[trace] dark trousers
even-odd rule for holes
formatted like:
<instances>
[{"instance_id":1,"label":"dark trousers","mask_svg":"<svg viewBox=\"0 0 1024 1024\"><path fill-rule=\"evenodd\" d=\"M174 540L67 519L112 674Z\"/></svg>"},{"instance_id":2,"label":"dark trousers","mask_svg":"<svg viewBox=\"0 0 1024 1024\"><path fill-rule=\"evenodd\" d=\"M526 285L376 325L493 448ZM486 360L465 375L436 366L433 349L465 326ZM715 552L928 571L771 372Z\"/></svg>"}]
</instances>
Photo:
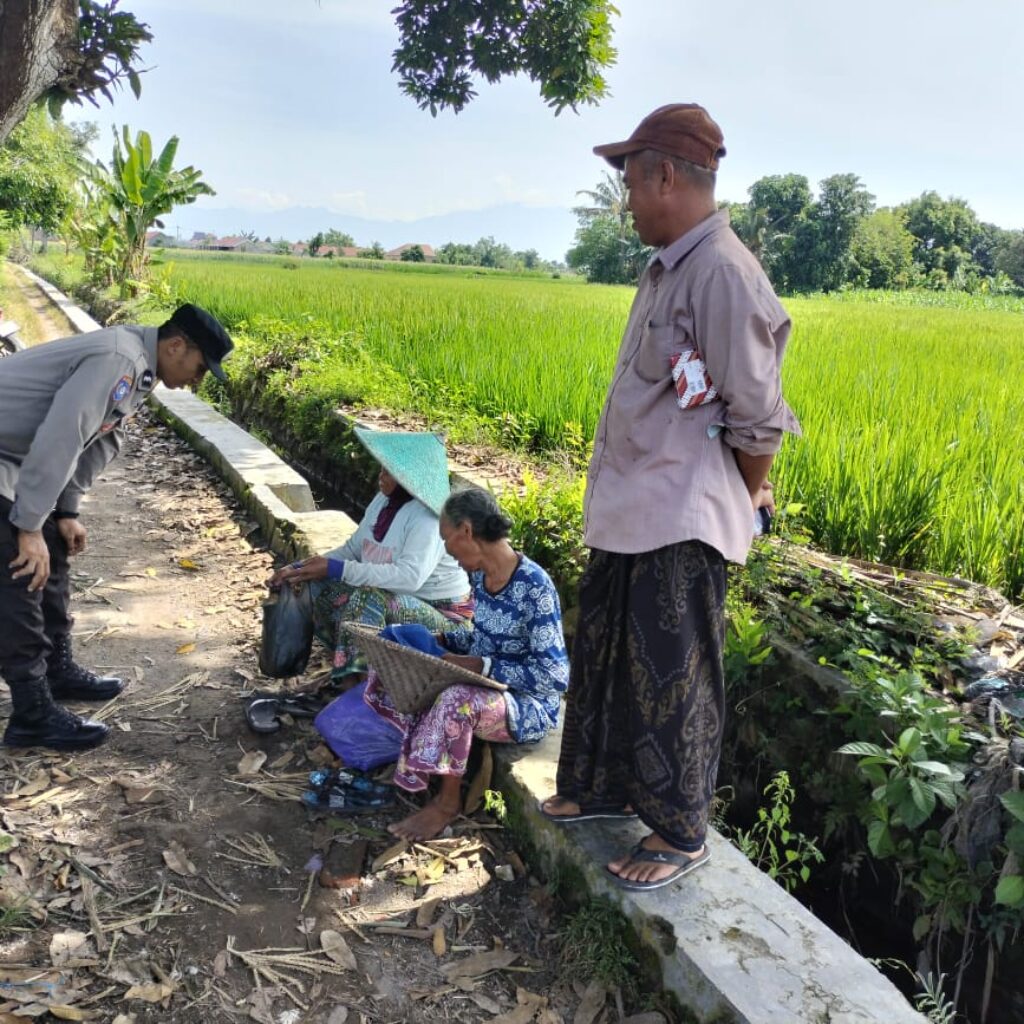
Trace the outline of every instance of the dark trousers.
<instances>
[{"instance_id":1,"label":"dark trousers","mask_svg":"<svg viewBox=\"0 0 1024 1024\"><path fill-rule=\"evenodd\" d=\"M580 585L580 608L557 777L557 792L589 809L620 809L629 802L647 826L677 849L696 852L704 843L711 800L714 794L724 723L724 683L723 662L726 565L720 553L700 542L688 541L632 556L594 550Z\"/></svg>"},{"instance_id":2,"label":"dark trousers","mask_svg":"<svg viewBox=\"0 0 1024 1024\"><path fill-rule=\"evenodd\" d=\"M50 576L43 589L30 593L28 589L29 576L13 579L9 564L16 559L18 551L18 530L8 521L12 502L0 495L0 674L7 682L42 678L46 673L47 660L52 650L51 637L70 633L73 619L70 613L70 587L67 548L52 516L46 520L42 532L49 551L51 563Z\"/></svg>"}]
</instances>

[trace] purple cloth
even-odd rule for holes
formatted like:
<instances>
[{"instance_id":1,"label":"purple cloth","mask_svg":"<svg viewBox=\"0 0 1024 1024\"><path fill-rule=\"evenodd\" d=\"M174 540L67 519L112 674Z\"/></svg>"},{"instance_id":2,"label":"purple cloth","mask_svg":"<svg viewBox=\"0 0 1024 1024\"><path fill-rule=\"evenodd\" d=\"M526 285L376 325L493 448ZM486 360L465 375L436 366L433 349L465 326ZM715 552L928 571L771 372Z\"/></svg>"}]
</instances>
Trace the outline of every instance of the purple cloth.
<instances>
[{"instance_id":1,"label":"purple cloth","mask_svg":"<svg viewBox=\"0 0 1024 1024\"><path fill-rule=\"evenodd\" d=\"M400 754L403 737L398 727L384 719L365 703L364 696L367 686L365 682L341 695L323 709L314 720L314 726L334 753L348 766L365 771L396 760Z\"/></svg>"},{"instance_id":2,"label":"purple cloth","mask_svg":"<svg viewBox=\"0 0 1024 1024\"><path fill-rule=\"evenodd\" d=\"M413 496L406 491L401 486L397 485L388 499L387 504L382 508L373 527L373 537L378 543L383 541L397 513L404 505L413 500Z\"/></svg>"}]
</instances>

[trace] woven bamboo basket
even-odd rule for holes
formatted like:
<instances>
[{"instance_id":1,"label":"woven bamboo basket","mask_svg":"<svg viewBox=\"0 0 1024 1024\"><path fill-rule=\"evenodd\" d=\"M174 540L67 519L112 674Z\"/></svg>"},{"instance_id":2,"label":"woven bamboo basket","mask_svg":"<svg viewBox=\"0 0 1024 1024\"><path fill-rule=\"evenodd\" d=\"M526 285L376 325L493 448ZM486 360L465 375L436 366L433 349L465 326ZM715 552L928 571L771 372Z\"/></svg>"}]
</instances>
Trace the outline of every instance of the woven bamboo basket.
<instances>
[{"instance_id":1,"label":"woven bamboo basket","mask_svg":"<svg viewBox=\"0 0 1024 1024\"><path fill-rule=\"evenodd\" d=\"M401 713L415 714L427 708L444 689L456 683L464 683L501 691L508 690L506 685L441 659L383 638L373 627L349 623L345 628L352 641L375 671L396 709Z\"/></svg>"}]
</instances>

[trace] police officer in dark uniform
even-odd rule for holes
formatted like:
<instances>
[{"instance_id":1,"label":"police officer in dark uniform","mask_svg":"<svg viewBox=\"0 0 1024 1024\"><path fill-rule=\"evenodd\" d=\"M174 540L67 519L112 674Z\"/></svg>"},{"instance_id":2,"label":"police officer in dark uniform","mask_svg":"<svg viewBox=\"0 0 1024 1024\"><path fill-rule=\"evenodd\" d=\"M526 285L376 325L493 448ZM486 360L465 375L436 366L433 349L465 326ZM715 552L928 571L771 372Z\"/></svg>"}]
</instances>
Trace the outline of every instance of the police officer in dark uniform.
<instances>
[{"instance_id":1,"label":"police officer in dark uniform","mask_svg":"<svg viewBox=\"0 0 1024 1024\"><path fill-rule=\"evenodd\" d=\"M99 676L75 663L72 656L68 557L84 550L87 530L78 520L80 499L120 448L123 422L140 407L158 380L171 389L197 385L207 370L224 380L221 362L234 345L216 318L191 303L181 307L160 328L136 326L113 327L36 346L0 360L0 674L11 690L13 710L2 741L9 747L41 746L59 750L84 750L102 743L110 731L106 725L72 714L53 699L108 700L123 690L121 679Z\"/></svg>"}]
</instances>

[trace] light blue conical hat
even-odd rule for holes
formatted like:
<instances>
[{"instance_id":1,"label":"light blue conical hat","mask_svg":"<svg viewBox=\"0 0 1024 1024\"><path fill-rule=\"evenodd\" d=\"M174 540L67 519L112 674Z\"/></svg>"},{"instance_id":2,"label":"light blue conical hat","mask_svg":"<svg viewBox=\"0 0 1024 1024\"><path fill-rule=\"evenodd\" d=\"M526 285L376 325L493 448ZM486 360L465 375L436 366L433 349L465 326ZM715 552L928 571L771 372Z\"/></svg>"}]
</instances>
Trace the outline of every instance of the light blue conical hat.
<instances>
[{"instance_id":1,"label":"light blue conical hat","mask_svg":"<svg viewBox=\"0 0 1024 1024\"><path fill-rule=\"evenodd\" d=\"M408 492L438 515L450 493L450 485L446 451L442 440L438 435L426 432L401 432L379 431L357 427L354 432L366 449L397 481Z\"/></svg>"}]
</instances>

